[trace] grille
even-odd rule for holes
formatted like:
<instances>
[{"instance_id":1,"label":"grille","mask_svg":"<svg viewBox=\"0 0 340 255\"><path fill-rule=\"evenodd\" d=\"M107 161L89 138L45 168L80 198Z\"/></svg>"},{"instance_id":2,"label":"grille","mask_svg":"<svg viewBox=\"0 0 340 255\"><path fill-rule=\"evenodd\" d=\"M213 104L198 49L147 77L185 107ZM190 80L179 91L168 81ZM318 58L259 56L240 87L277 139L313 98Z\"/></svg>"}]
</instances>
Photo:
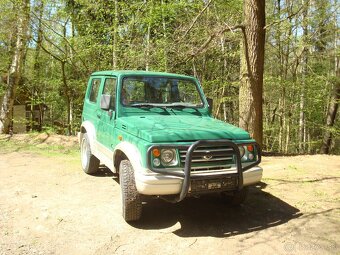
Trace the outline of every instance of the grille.
<instances>
[{"instance_id":1,"label":"grille","mask_svg":"<svg viewBox=\"0 0 340 255\"><path fill-rule=\"evenodd\" d=\"M233 150L232 148L227 146L212 147L208 147L197 147L195 151L193 151L192 156L192 170L195 171L220 170L227 169L231 167L234 163ZM189 147L179 150L180 156L181 166L185 166L186 154Z\"/></svg>"}]
</instances>

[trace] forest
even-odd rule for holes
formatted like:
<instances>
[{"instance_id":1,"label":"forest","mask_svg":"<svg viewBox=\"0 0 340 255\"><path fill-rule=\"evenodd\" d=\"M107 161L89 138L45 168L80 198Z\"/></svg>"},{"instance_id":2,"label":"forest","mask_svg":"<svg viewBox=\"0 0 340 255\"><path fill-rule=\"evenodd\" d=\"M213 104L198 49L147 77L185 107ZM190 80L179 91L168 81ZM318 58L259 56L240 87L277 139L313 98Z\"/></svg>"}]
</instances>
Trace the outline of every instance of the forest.
<instances>
[{"instance_id":1,"label":"forest","mask_svg":"<svg viewBox=\"0 0 340 255\"><path fill-rule=\"evenodd\" d=\"M32 111L35 105L42 105L46 108L42 130L69 135L76 134L80 126L82 106L88 77L92 72L100 70L138 70L161 71L195 76L199 79L207 96L214 99L213 115L217 118L245 129L262 145L264 151L283 154L307 154L324 153L340 154L340 127L338 109L340 94L339 5L337 0L127 0L0 0L0 133L9 133L13 124L13 105L29 103Z\"/></svg>"}]
</instances>

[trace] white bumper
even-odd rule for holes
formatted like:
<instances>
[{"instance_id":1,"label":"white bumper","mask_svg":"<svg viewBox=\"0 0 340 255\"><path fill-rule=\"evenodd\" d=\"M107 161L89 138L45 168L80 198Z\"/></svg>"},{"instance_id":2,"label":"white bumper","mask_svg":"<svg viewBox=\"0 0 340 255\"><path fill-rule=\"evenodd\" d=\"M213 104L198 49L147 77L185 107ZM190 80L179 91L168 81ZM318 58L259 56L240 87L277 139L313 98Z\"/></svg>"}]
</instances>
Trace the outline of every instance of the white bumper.
<instances>
[{"instance_id":1,"label":"white bumper","mask_svg":"<svg viewBox=\"0 0 340 255\"><path fill-rule=\"evenodd\" d=\"M142 171L135 171L135 180L137 189L140 194L149 195L167 195L176 194L180 193L183 178L171 176L159 174ZM243 172L243 182L244 186L248 186L257 183L261 181L263 171L261 167L257 166ZM234 171L230 171L231 173Z\"/></svg>"}]
</instances>

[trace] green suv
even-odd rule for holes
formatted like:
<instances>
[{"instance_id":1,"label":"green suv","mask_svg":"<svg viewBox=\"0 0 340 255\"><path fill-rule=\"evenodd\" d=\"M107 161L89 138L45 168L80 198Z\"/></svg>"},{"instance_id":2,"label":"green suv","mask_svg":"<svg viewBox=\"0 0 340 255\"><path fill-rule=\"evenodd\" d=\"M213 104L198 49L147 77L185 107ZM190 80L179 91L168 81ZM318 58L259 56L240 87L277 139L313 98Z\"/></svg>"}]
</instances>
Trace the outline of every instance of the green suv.
<instances>
[{"instance_id":1,"label":"green suv","mask_svg":"<svg viewBox=\"0 0 340 255\"><path fill-rule=\"evenodd\" d=\"M122 211L125 221L134 221L140 219L142 211L142 200L144 196L156 196L172 202L178 202L189 196L195 196L206 193L219 193L229 197L232 203L243 203L247 193L247 186L260 182L262 175L262 168L258 166L261 159L260 148L247 132L237 127L212 118L211 114L212 100L206 98L197 79L189 76L166 73L139 71L103 71L93 73L88 82L83 108L81 129L78 135L81 149L81 162L84 172L88 174L94 174L98 171L100 163L119 175L122 197Z\"/></svg>"}]
</instances>

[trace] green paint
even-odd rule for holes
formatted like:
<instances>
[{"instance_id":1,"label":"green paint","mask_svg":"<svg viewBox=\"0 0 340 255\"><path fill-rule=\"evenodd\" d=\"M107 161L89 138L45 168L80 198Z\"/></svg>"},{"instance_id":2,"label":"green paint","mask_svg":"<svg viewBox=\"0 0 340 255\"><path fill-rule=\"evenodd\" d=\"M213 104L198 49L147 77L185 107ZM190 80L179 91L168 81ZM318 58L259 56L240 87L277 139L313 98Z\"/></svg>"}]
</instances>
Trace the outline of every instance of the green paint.
<instances>
[{"instance_id":1,"label":"green paint","mask_svg":"<svg viewBox=\"0 0 340 255\"><path fill-rule=\"evenodd\" d=\"M156 144L188 145L197 140L220 139L229 139L237 143L253 142L248 133L242 129L232 125L215 119L210 116L208 104L198 80L193 77L167 73L138 71L104 71L92 73L84 101L83 116L83 121L88 120L94 124L98 141L111 150L119 143L118 136L122 136L124 140L136 145L142 156L142 164L146 167L146 154L149 147ZM100 108L100 97L104 94L105 80L113 77L116 79L115 94L112 103L112 109L108 111ZM98 95L91 95L94 79L100 83ZM127 102L122 93L127 94L126 89L130 90L139 101L133 98ZM157 100L163 100L157 103L151 100L156 100L149 95L158 96ZM196 104L192 104L191 100L195 100ZM141 90L138 93L132 89ZM174 101L174 94L178 95Z\"/></svg>"},{"instance_id":2,"label":"green paint","mask_svg":"<svg viewBox=\"0 0 340 255\"><path fill-rule=\"evenodd\" d=\"M249 134L244 130L234 126L212 118L208 116L195 116L190 113L175 115L155 115L153 114L149 116L147 111L144 116L136 116L122 117L117 120L118 128L125 126L127 132L147 141L153 143L179 142L184 141L192 141L205 139L219 139L242 140L250 139Z\"/></svg>"}]
</instances>

